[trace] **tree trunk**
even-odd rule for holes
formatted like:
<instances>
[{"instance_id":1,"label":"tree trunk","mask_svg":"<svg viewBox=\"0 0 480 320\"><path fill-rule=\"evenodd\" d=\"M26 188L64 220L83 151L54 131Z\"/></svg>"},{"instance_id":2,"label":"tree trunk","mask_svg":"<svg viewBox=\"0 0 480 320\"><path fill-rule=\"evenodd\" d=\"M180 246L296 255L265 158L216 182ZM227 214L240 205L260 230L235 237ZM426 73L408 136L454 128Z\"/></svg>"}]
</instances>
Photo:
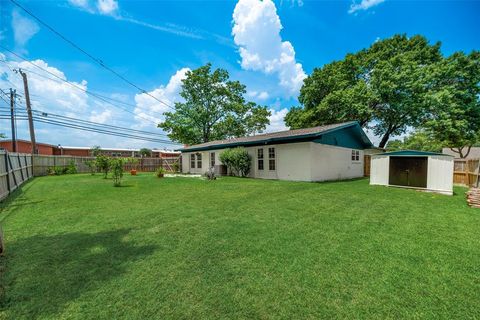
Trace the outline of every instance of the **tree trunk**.
<instances>
[{"instance_id":1,"label":"tree trunk","mask_svg":"<svg viewBox=\"0 0 480 320\"><path fill-rule=\"evenodd\" d=\"M467 151L464 155L463 152L464 147L459 148L461 147L454 149L456 148L450 148L450 150L454 152L459 154L459 157L463 159L467 157L468 157L469 154L471 150L472 145L467 147Z\"/></svg>"},{"instance_id":2,"label":"tree trunk","mask_svg":"<svg viewBox=\"0 0 480 320\"><path fill-rule=\"evenodd\" d=\"M390 136L390 132L388 130L383 136L379 144L379 148L384 148L388 141Z\"/></svg>"}]
</instances>

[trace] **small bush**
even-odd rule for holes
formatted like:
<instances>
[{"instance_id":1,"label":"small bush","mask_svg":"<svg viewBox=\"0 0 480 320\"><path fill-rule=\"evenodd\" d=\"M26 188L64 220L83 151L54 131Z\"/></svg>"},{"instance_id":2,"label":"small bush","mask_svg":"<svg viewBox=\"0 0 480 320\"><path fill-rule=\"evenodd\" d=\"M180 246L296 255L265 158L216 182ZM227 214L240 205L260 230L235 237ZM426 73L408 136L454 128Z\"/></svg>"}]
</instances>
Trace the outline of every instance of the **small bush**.
<instances>
[{"instance_id":1,"label":"small bush","mask_svg":"<svg viewBox=\"0 0 480 320\"><path fill-rule=\"evenodd\" d=\"M121 181L123 176L123 169L124 165L127 161L126 159L122 158L113 158L108 162L110 162L110 166L112 173L112 177L114 186L117 187L121 185Z\"/></svg>"},{"instance_id":2,"label":"small bush","mask_svg":"<svg viewBox=\"0 0 480 320\"><path fill-rule=\"evenodd\" d=\"M246 149L242 147L236 147L238 148L227 149L220 154L220 161L230 170L232 174L243 177L248 176L251 166L251 157L248 153Z\"/></svg>"},{"instance_id":3,"label":"small bush","mask_svg":"<svg viewBox=\"0 0 480 320\"><path fill-rule=\"evenodd\" d=\"M97 170L96 161L94 160L89 160L85 162L86 166L88 167L91 174L91 175L95 175L95 174Z\"/></svg>"},{"instance_id":4,"label":"small bush","mask_svg":"<svg viewBox=\"0 0 480 320\"><path fill-rule=\"evenodd\" d=\"M75 163L74 160L71 160L68 165L65 169L66 169L66 172L64 173L71 174L76 174L78 171Z\"/></svg>"},{"instance_id":5,"label":"small bush","mask_svg":"<svg viewBox=\"0 0 480 320\"><path fill-rule=\"evenodd\" d=\"M49 167L47 170L47 174L52 175L62 175L67 173L67 167L55 166L53 167Z\"/></svg>"},{"instance_id":6,"label":"small bush","mask_svg":"<svg viewBox=\"0 0 480 320\"><path fill-rule=\"evenodd\" d=\"M213 167L211 168L206 172L205 171L205 176L207 179L208 180L216 180L216 177L215 172Z\"/></svg>"},{"instance_id":7,"label":"small bush","mask_svg":"<svg viewBox=\"0 0 480 320\"><path fill-rule=\"evenodd\" d=\"M155 173L158 178L162 178L164 175L166 171L163 167L159 167L159 169L158 167Z\"/></svg>"},{"instance_id":8,"label":"small bush","mask_svg":"<svg viewBox=\"0 0 480 320\"><path fill-rule=\"evenodd\" d=\"M106 179L111 168L111 160L107 157L103 155L98 155L96 158L95 163L96 161L96 166L104 175L104 179Z\"/></svg>"}]
</instances>

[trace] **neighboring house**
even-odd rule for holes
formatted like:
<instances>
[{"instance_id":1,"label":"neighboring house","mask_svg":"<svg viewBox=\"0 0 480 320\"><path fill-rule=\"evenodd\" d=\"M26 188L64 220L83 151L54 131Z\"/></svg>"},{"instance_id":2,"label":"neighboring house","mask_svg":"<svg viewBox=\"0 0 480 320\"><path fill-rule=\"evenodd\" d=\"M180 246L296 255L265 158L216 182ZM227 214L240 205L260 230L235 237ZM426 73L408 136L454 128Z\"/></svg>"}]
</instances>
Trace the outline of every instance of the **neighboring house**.
<instances>
[{"instance_id":1,"label":"neighboring house","mask_svg":"<svg viewBox=\"0 0 480 320\"><path fill-rule=\"evenodd\" d=\"M372 147L372 143L356 121L337 124L251 136L226 140L220 140L186 147L180 150L182 154L182 172L187 173L205 173L209 168L214 167L217 173L226 173L219 159L221 152L227 148L245 147L252 158L250 177L257 178L303 181L319 181L349 179L364 176L364 150Z\"/></svg>"},{"instance_id":2,"label":"neighboring house","mask_svg":"<svg viewBox=\"0 0 480 320\"><path fill-rule=\"evenodd\" d=\"M465 159L479 159L480 157L480 147L472 147L469 154L468 155ZM442 151L443 154L446 154L454 156L456 158L460 158L459 154L455 152L454 152L449 148L443 148ZM465 150L464 152L466 152L466 147Z\"/></svg>"}]
</instances>

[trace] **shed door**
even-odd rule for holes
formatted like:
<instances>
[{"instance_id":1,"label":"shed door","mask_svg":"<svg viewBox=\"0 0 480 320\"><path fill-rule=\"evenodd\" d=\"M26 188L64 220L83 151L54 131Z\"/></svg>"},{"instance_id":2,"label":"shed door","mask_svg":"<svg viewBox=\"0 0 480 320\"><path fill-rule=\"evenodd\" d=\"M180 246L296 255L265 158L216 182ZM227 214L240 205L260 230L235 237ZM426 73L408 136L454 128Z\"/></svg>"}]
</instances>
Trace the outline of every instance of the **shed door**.
<instances>
[{"instance_id":1,"label":"shed door","mask_svg":"<svg viewBox=\"0 0 480 320\"><path fill-rule=\"evenodd\" d=\"M389 184L394 185L427 188L427 177L428 157L390 157L389 176Z\"/></svg>"}]
</instances>

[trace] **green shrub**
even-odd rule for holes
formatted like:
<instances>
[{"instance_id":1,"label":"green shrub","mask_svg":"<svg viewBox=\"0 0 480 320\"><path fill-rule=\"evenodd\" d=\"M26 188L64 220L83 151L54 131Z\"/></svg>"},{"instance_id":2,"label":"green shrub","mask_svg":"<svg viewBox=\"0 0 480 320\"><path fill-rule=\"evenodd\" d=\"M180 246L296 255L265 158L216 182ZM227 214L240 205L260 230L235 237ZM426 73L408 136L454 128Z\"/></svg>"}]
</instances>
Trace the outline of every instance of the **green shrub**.
<instances>
[{"instance_id":1,"label":"green shrub","mask_svg":"<svg viewBox=\"0 0 480 320\"><path fill-rule=\"evenodd\" d=\"M98 155L96 158L95 163L96 161L96 166L104 175L104 179L106 179L110 170L111 166L111 159L103 155Z\"/></svg>"},{"instance_id":2,"label":"green shrub","mask_svg":"<svg viewBox=\"0 0 480 320\"><path fill-rule=\"evenodd\" d=\"M66 171L65 173L70 174L74 174L78 173L78 171L74 160L71 160L68 165L69 166L65 167Z\"/></svg>"},{"instance_id":3,"label":"green shrub","mask_svg":"<svg viewBox=\"0 0 480 320\"><path fill-rule=\"evenodd\" d=\"M95 175L95 174L97 170L96 161L94 160L89 160L85 162L85 165L88 167L91 174L91 175Z\"/></svg>"},{"instance_id":4,"label":"green shrub","mask_svg":"<svg viewBox=\"0 0 480 320\"><path fill-rule=\"evenodd\" d=\"M242 147L236 147L238 148L227 149L220 154L220 161L229 169L232 174L243 177L248 176L251 166L251 157L248 153L246 149Z\"/></svg>"},{"instance_id":5,"label":"green shrub","mask_svg":"<svg viewBox=\"0 0 480 320\"><path fill-rule=\"evenodd\" d=\"M114 186L117 187L121 185L121 180L123 176L123 169L124 165L127 161L127 159L121 158L111 158L109 162L110 162L110 166L112 173L112 177Z\"/></svg>"},{"instance_id":6,"label":"green shrub","mask_svg":"<svg viewBox=\"0 0 480 320\"><path fill-rule=\"evenodd\" d=\"M62 175L66 173L67 173L67 167L55 166L53 167L49 167L47 170L47 174L52 175Z\"/></svg>"},{"instance_id":7,"label":"green shrub","mask_svg":"<svg viewBox=\"0 0 480 320\"><path fill-rule=\"evenodd\" d=\"M155 173L158 178L162 178L164 175L166 171L163 167L158 167L160 168L157 168Z\"/></svg>"}]
</instances>

